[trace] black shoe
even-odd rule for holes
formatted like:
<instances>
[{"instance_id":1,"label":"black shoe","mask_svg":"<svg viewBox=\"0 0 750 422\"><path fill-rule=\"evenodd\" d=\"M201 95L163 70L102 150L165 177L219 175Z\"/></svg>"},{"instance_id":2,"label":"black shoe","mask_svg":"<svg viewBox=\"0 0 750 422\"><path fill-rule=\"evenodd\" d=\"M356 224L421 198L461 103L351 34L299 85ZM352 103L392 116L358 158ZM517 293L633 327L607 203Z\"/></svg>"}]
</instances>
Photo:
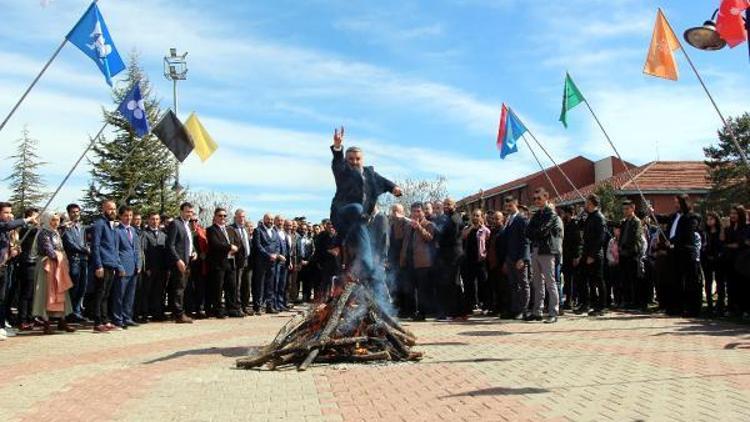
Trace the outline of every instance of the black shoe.
<instances>
[{"instance_id":1,"label":"black shoe","mask_svg":"<svg viewBox=\"0 0 750 422\"><path fill-rule=\"evenodd\" d=\"M542 316L541 315L537 316L533 315L527 315L524 319L525 321L530 322L538 322L543 320Z\"/></svg>"},{"instance_id":2,"label":"black shoe","mask_svg":"<svg viewBox=\"0 0 750 422\"><path fill-rule=\"evenodd\" d=\"M243 312L239 311L230 311L227 315L231 318L241 318L245 316L245 315Z\"/></svg>"},{"instance_id":3,"label":"black shoe","mask_svg":"<svg viewBox=\"0 0 750 422\"><path fill-rule=\"evenodd\" d=\"M558 322L558 318L556 317L549 317L543 321L545 324L549 324L556 323Z\"/></svg>"},{"instance_id":4,"label":"black shoe","mask_svg":"<svg viewBox=\"0 0 750 422\"><path fill-rule=\"evenodd\" d=\"M266 309L266 313L269 314L278 314L279 312L278 310L272 307L267 307Z\"/></svg>"},{"instance_id":5,"label":"black shoe","mask_svg":"<svg viewBox=\"0 0 750 422\"><path fill-rule=\"evenodd\" d=\"M589 312L588 311L588 316L596 317L600 317L604 315L604 314L602 311L598 310L593 310Z\"/></svg>"},{"instance_id":6,"label":"black shoe","mask_svg":"<svg viewBox=\"0 0 750 422\"><path fill-rule=\"evenodd\" d=\"M412 317L413 321L425 321L425 315L422 313L417 313Z\"/></svg>"},{"instance_id":7,"label":"black shoe","mask_svg":"<svg viewBox=\"0 0 750 422\"><path fill-rule=\"evenodd\" d=\"M157 322L162 322L167 321L168 318L167 318L165 314L158 314L153 316L152 317L152 321Z\"/></svg>"},{"instance_id":8,"label":"black shoe","mask_svg":"<svg viewBox=\"0 0 750 422\"><path fill-rule=\"evenodd\" d=\"M141 324L139 324L133 321L130 321L123 324L127 327L137 327Z\"/></svg>"},{"instance_id":9,"label":"black shoe","mask_svg":"<svg viewBox=\"0 0 750 422\"><path fill-rule=\"evenodd\" d=\"M88 324L92 323L92 321L84 317L75 315L76 314L71 314L66 317L66 322L70 323L81 324Z\"/></svg>"},{"instance_id":10,"label":"black shoe","mask_svg":"<svg viewBox=\"0 0 750 422\"><path fill-rule=\"evenodd\" d=\"M510 319L518 321L522 321L525 320L525 316L521 313L520 313L513 315Z\"/></svg>"}]
</instances>

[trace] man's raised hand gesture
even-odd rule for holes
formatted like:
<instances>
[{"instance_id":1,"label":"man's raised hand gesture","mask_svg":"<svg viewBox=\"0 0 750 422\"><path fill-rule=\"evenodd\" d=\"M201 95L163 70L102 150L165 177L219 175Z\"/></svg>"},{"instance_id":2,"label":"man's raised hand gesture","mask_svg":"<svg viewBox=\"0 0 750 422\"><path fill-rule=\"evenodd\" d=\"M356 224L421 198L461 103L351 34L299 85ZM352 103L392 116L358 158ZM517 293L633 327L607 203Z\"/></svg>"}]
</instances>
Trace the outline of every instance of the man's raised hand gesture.
<instances>
[{"instance_id":1,"label":"man's raised hand gesture","mask_svg":"<svg viewBox=\"0 0 750 422\"><path fill-rule=\"evenodd\" d=\"M342 145L344 136L344 128L342 125L340 129L335 129L334 134L333 140L334 142L334 146L336 149L340 149Z\"/></svg>"}]
</instances>

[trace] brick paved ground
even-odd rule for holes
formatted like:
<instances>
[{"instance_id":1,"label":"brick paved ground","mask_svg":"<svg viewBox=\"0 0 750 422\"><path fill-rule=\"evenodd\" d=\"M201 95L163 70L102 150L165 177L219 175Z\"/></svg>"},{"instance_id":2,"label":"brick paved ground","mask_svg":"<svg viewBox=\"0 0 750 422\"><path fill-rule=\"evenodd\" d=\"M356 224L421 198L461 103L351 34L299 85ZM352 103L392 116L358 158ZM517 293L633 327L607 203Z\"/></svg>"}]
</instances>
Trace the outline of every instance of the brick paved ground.
<instances>
[{"instance_id":1,"label":"brick paved ground","mask_svg":"<svg viewBox=\"0 0 750 422\"><path fill-rule=\"evenodd\" d=\"M302 374L292 370L275 372L235 370L234 359L270 339L289 315L246 318L241 320L201 321L192 325L152 324L125 332L97 335L87 332L52 336L26 335L0 343L0 421L100 421L104 420L207 421L211 420L362 421L384 420L425 421L517 421L521 420L620 421L750 421L750 327L721 322L616 314L596 320L572 316L555 325L503 322L482 317L462 323L409 323L427 357L418 364L320 366Z\"/></svg>"}]
</instances>

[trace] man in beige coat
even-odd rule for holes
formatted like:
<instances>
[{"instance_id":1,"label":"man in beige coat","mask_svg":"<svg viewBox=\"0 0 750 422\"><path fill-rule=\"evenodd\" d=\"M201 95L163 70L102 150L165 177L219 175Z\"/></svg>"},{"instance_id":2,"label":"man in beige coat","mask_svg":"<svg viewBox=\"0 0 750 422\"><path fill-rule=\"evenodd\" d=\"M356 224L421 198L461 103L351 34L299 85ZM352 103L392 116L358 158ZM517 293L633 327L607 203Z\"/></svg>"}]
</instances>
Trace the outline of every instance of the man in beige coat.
<instances>
[{"instance_id":1,"label":"man in beige coat","mask_svg":"<svg viewBox=\"0 0 750 422\"><path fill-rule=\"evenodd\" d=\"M435 304L431 293L433 290L430 285L430 274L434 260L434 249L432 244L436 229L434 224L426 219L422 203L417 202L411 205L411 217L405 229L400 258L400 265L403 270L403 274L407 286L415 291L415 308L414 321L421 321L425 319L425 310Z\"/></svg>"}]
</instances>

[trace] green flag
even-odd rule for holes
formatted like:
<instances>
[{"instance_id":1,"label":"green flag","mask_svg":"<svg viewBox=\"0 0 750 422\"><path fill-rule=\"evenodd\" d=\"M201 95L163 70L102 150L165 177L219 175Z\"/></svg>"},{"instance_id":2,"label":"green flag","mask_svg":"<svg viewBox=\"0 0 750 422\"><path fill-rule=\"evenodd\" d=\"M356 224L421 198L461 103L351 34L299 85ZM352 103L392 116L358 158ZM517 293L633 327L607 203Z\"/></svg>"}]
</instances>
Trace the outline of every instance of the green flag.
<instances>
[{"instance_id":1,"label":"green flag","mask_svg":"<svg viewBox=\"0 0 750 422\"><path fill-rule=\"evenodd\" d=\"M566 73L565 83L563 96L562 109L559 120L567 129L567 112L585 100L568 73Z\"/></svg>"}]
</instances>

